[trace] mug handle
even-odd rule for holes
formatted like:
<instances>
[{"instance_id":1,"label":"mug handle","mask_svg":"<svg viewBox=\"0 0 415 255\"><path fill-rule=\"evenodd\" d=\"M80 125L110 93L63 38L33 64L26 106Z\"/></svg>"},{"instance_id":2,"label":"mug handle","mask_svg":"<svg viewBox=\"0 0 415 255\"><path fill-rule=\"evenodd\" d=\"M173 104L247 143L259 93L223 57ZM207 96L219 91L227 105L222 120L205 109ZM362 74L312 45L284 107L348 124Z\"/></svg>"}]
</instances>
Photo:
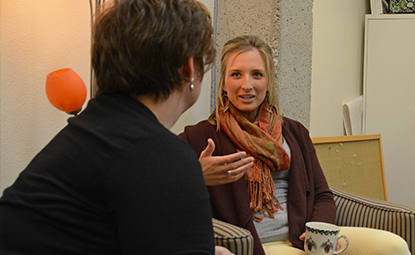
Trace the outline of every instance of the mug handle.
<instances>
[{"instance_id":1,"label":"mug handle","mask_svg":"<svg viewBox=\"0 0 415 255\"><path fill-rule=\"evenodd\" d=\"M342 249L338 251L336 251L332 254L337 254L344 251L348 246L349 245L349 241L347 237L343 235L341 235L340 234L339 239L342 238L344 238L346 242L346 246Z\"/></svg>"}]
</instances>

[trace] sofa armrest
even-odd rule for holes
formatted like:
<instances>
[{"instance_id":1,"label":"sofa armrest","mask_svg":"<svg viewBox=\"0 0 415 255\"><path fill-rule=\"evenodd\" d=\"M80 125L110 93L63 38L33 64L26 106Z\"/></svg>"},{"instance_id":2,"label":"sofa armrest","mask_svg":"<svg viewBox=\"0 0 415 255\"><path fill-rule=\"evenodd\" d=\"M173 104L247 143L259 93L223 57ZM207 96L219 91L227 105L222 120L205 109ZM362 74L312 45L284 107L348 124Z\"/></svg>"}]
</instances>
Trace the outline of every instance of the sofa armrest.
<instances>
[{"instance_id":1,"label":"sofa armrest","mask_svg":"<svg viewBox=\"0 0 415 255\"><path fill-rule=\"evenodd\" d=\"M245 229L239 227L219 220L213 218L212 220L214 232L214 237L216 245L225 247L235 254L242 255L253 255L253 249L254 241L252 236L249 230Z\"/></svg>"},{"instance_id":2,"label":"sofa armrest","mask_svg":"<svg viewBox=\"0 0 415 255\"><path fill-rule=\"evenodd\" d=\"M407 206L403 206L385 201L370 198L353 194L333 188L331 188L337 208L336 225L341 226L365 227L389 231L400 236L408 243L411 253L415 255L415 209Z\"/></svg>"}]
</instances>

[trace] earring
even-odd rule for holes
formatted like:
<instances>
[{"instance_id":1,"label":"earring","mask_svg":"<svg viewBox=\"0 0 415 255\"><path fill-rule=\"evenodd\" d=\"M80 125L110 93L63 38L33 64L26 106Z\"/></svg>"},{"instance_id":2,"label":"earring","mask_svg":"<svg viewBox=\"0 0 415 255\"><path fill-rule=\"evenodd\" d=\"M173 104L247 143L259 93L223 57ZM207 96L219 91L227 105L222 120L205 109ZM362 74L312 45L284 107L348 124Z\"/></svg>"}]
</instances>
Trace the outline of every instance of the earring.
<instances>
[{"instance_id":1,"label":"earring","mask_svg":"<svg viewBox=\"0 0 415 255\"><path fill-rule=\"evenodd\" d=\"M192 77L190 85L190 91L193 91L194 87L193 81L194 83L194 77Z\"/></svg>"}]
</instances>

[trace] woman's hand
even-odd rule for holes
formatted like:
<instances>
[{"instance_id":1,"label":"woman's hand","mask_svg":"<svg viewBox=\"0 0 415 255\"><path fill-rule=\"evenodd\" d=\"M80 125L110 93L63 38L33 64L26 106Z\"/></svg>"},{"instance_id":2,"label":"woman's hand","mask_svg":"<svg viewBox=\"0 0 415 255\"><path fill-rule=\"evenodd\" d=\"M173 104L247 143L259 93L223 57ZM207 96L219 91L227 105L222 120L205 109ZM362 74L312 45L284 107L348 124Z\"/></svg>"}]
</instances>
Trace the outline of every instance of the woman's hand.
<instances>
[{"instance_id":1,"label":"woman's hand","mask_svg":"<svg viewBox=\"0 0 415 255\"><path fill-rule=\"evenodd\" d=\"M336 246L335 250L337 251L340 250L341 246L341 244L340 240L338 240ZM302 241L305 241L306 233L304 233L298 238Z\"/></svg>"},{"instance_id":2,"label":"woman's hand","mask_svg":"<svg viewBox=\"0 0 415 255\"><path fill-rule=\"evenodd\" d=\"M202 167L204 178L207 186L211 186L229 183L233 182L241 178L244 174L253 164L254 158L252 157L246 157L246 152L238 152L224 156L212 156L215 149L215 144L213 140L209 138L207 147L200 153L199 161Z\"/></svg>"},{"instance_id":3,"label":"woman's hand","mask_svg":"<svg viewBox=\"0 0 415 255\"><path fill-rule=\"evenodd\" d=\"M235 255L235 254L231 252L227 249L225 247L219 246L215 246L215 255Z\"/></svg>"}]
</instances>

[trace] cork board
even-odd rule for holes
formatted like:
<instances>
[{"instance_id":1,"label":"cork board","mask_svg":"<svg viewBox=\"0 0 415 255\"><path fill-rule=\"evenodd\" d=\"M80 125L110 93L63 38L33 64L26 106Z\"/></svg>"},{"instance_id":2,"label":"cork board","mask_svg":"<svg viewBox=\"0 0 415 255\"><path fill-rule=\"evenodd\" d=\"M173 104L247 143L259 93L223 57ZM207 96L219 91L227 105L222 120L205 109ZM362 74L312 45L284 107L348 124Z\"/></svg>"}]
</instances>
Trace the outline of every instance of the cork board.
<instances>
[{"instance_id":1,"label":"cork board","mask_svg":"<svg viewBox=\"0 0 415 255\"><path fill-rule=\"evenodd\" d=\"M357 136L321 137L312 138L317 154L319 160L329 185L331 187L355 194L382 200L387 200L387 193L386 189L382 148L381 139L381 135L359 135Z\"/></svg>"}]
</instances>

